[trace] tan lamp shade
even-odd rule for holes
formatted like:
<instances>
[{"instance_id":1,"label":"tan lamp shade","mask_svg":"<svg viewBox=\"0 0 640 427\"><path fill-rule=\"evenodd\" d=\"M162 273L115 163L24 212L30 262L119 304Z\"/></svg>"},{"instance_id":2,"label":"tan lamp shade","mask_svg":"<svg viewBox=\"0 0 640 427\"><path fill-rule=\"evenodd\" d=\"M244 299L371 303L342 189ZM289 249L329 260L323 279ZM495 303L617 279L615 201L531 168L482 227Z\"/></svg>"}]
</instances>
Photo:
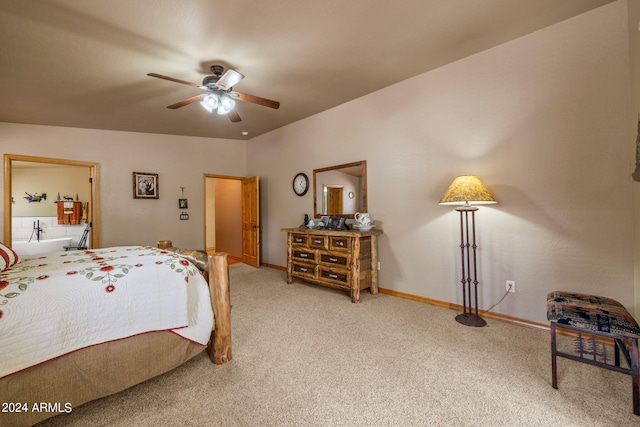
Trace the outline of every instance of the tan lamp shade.
<instances>
[{"instance_id":1,"label":"tan lamp shade","mask_svg":"<svg viewBox=\"0 0 640 427\"><path fill-rule=\"evenodd\" d=\"M477 176L467 175L456 177L438 204L447 205L483 204L493 204L497 203L488 190Z\"/></svg>"}]
</instances>

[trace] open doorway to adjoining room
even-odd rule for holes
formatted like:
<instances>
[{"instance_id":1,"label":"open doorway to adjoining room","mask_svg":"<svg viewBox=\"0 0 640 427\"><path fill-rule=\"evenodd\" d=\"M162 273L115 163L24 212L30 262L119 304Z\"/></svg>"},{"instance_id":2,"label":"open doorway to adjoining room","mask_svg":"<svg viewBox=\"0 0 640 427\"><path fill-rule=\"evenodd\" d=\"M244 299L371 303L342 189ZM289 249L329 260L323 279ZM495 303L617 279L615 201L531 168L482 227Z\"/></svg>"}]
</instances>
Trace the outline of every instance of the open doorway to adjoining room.
<instances>
[{"instance_id":1,"label":"open doorway to adjoining room","mask_svg":"<svg viewBox=\"0 0 640 427\"><path fill-rule=\"evenodd\" d=\"M98 178L98 163L10 154L4 154L3 242L13 246L13 241L22 237L21 222L28 221L26 227L37 220L39 224L37 228L43 231L47 239L58 238L58 234L62 233L78 240L86 227L89 231L87 241L90 248L99 247L98 219L99 215Z\"/></svg>"},{"instance_id":2,"label":"open doorway to adjoining room","mask_svg":"<svg viewBox=\"0 0 640 427\"><path fill-rule=\"evenodd\" d=\"M227 252L229 259L229 263L242 262L255 267L260 267L259 186L258 176L249 178L204 174L204 204L205 208L204 223L205 248L207 252Z\"/></svg>"}]
</instances>

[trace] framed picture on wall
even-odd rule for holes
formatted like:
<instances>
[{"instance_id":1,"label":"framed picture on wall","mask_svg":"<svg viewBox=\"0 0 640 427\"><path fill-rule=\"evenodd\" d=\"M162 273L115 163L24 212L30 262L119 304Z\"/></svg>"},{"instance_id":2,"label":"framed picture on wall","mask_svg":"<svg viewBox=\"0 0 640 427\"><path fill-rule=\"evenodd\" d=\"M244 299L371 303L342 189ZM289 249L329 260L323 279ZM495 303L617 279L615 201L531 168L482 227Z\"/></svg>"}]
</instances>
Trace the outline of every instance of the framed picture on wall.
<instances>
[{"instance_id":1,"label":"framed picture on wall","mask_svg":"<svg viewBox=\"0 0 640 427\"><path fill-rule=\"evenodd\" d=\"M188 200L185 198L179 198L179 208L182 209L188 209Z\"/></svg>"},{"instance_id":2,"label":"framed picture on wall","mask_svg":"<svg viewBox=\"0 0 640 427\"><path fill-rule=\"evenodd\" d=\"M159 199L159 192L158 173L133 172L133 197L136 199Z\"/></svg>"}]
</instances>

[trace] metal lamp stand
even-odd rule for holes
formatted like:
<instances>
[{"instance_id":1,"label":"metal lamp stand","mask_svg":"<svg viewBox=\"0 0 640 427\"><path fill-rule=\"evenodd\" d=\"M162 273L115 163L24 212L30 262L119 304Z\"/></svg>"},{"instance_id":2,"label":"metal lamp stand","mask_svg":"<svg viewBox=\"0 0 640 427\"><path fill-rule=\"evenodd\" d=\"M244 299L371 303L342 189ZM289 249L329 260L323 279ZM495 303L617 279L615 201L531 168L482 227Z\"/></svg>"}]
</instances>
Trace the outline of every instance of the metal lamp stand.
<instances>
[{"instance_id":1,"label":"metal lamp stand","mask_svg":"<svg viewBox=\"0 0 640 427\"><path fill-rule=\"evenodd\" d=\"M478 311L478 286L476 262L477 262L476 255L475 212L479 208L466 205L455 209L460 212L461 250L462 278L461 280L463 293L463 312L455 317L456 321L467 326L482 327L486 325L486 321L479 316ZM472 304L471 295L472 276L473 278L473 292L474 299Z\"/></svg>"}]
</instances>

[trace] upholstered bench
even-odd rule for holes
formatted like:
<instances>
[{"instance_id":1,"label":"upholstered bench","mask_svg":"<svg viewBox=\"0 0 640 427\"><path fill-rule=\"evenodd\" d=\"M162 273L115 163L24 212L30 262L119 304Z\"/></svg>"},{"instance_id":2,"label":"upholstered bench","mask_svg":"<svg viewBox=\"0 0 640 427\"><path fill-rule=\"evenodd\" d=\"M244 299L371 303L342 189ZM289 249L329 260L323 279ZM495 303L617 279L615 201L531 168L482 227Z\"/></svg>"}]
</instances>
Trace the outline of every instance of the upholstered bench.
<instances>
[{"instance_id":1,"label":"upholstered bench","mask_svg":"<svg viewBox=\"0 0 640 427\"><path fill-rule=\"evenodd\" d=\"M630 375L632 379L633 411L635 415L640 415L640 374L638 356L638 343L640 336L640 328L638 324L622 304L612 299L604 297L559 291L547 294L547 317L551 324L552 386L557 389L557 357L562 357ZM604 361L597 360L597 351L580 351L577 355L557 350L556 328L563 328L577 332L578 337L581 341L583 333L589 334L595 349L596 337L614 342L614 364L606 363L606 357ZM620 355L622 351L628 367L620 366Z\"/></svg>"}]
</instances>

